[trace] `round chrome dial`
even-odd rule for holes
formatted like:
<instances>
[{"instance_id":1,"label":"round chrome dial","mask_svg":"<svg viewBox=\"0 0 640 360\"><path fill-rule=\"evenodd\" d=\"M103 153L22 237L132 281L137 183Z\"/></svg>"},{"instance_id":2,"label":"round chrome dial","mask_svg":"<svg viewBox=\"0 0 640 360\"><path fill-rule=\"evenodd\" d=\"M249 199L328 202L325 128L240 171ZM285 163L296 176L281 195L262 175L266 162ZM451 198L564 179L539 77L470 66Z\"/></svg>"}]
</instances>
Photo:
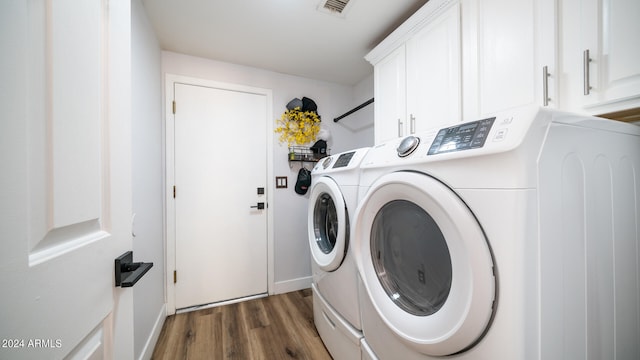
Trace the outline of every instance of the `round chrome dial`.
<instances>
[{"instance_id":1,"label":"round chrome dial","mask_svg":"<svg viewBox=\"0 0 640 360\"><path fill-rule=\"evenodd\" d=\"M411 154L418 146L420 142L420 138L419 138L415 136L408 136L402 140L397 149L397 153L399 157L405 157Z\"/></svg>"},{"instance_id":2,"label":"round chrome dial","mask_svg":"<svg viewBox=\"0 0 640 360\"><path fill-rule=\"evenodd\" d=\"M327 169L331 163L332 161L332 157L328 157L323 160L322 165L323 169Z\"/></svg>"}]
</instances>

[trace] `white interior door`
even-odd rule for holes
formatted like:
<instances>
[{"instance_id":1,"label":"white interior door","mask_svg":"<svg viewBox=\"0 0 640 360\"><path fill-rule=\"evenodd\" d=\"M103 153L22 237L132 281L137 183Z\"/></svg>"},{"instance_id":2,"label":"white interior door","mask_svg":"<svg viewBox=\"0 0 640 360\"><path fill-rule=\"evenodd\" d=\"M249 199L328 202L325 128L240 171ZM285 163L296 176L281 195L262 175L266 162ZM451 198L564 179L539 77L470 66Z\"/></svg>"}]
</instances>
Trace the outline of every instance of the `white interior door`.
<instances>
[{"instance_id":1,"label":"white interior door","mask_svg":"<svg viewBox=\"0 0 640 360\"><path fill-rule=\"evenodd\" d=\"M0 11L0 78L3 82L0 103L5 117L0 122L0 246L0 289L0 359L133 358L133 290L114 288L114 258L131 248L130 20L130 1L61 0L55 1L1 2Z\"/></svg>"},{"instance_id":2,"label":"white interior door","mask_svg":"<svg viewBox=\"0 0 640 360\"><path fill-rule=\"evenodd\" d=\"M174 96L176 108L174 117L175 139L175 251L176 264L175 303L177 309L267 293L267 164L267 96L250 92L204 86L174 83ZM264 209L257 208L258 203L264 203Z\"/></svg>"}]
</instances>

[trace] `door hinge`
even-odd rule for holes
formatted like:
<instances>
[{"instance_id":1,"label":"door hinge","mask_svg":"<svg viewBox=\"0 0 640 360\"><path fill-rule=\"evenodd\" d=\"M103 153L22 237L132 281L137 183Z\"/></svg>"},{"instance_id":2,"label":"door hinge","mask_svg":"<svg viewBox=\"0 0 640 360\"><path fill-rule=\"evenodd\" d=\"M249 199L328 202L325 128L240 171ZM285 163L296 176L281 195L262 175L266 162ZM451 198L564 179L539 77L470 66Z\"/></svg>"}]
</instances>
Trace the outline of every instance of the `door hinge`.
<instances>
[{"instance_id":1,"label":"door hinge","mask_svg":"<svg viewBox=\"0 0 640 360\"><path fill-rule=\"evenodd\" d=\"M173 189L173 197L175 200L176 196L176 187L174 184Z\"/></svg>"},{"instance_id":2,"label":"door hinge","mask_svg":"<svg viewBox=\"0 0 640 360\"><path fill-rule=\"evenodd\" d=\"M172 109L174 115L176 112L176 102L175 99L172 103Z\"/></svg>"},{"instance_id":3,"label":"door hinge","mask_svg":"<svg viewBox=\"0 0 640 360\"><path fill-rule=\"evenodd\" d=\"M177 283L177 272L178 271L174 270L173 275L173 280L174 284Z\"/></svg>"}]
</instances>

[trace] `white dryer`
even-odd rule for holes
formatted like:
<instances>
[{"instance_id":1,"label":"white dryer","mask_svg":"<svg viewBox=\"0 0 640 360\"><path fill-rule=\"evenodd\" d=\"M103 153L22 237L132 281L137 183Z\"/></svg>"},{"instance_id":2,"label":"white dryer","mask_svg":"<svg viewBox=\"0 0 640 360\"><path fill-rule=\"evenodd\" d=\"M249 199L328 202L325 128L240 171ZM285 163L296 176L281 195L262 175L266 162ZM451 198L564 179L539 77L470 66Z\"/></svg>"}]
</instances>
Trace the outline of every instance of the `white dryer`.
<instances>
[{"instance_id":1,"label":"white dryer","mask_svg":"<svg viewBox=\"0 0 640 360\"><path fill-rule=\"evenodd\" d=\"M360 356L360 342L362 337L360 311L358 295L357 269L351 245L350 237L352 217L357 206L359 185L359 165L370 148L362 148L329 156L319 161L313 169L308 212L308 235L312 260L314 308L314 321L319 333L331 355L336 359L348 359Z\"/></svg>"},{"instance_id":2,"label":"white dryer","mask_svg":"<svg viewBox=\"0 0 640 360\"><path fill-rule=\"evenodd\" d=\"M373 147L361 164L361 201L355 216L353 240L357 263L362 280L361 306L364 338L362 344L367 358L394 359L434 359L445 355L455 359L531 359L640 358L640 268L639 263L640 213L640 126L547 110L530 109L472 122L460 123Z\"/></svg>"}]
</instances>

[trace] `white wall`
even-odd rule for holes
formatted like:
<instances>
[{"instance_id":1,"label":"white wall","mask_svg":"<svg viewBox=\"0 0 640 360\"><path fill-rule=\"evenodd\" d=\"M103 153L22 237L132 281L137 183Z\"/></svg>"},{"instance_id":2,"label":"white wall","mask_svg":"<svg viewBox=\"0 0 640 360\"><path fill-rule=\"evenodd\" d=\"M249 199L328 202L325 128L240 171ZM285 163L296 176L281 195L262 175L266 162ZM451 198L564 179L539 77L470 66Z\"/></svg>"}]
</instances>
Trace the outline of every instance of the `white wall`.
<instances>
[{"instance_id":1,"label":"white wall","mask_svg":"<svg viewBox=\"0 0 640 360\"><path fill-rule=\"evenodd\" d=\"M322 127L331 131L332 137L328 143L331 153L335 153L358 147L373 144L373 133L368 131L353 132L338 124L332 120L362 102L355 99L354 87L282 74L259 69L184 55L165 51L162 55L162 70L164 74L173 74L229 83L272 89L273 95L273 109L272 122L280 117L290 99L306 96L314 100L318 106L318 112L322 118ZM269 205L269 209L274 212L274 260L276 293L291 291L309 285L311 279L310 258L307 236L307 211L308 195L302 196L295 193L294 186L301 163L295 163L290 167L287 158L287 146L279 144L274 133L274 176L287 176L289 187L285 189L270 189L274 199ZM372 85L369 97L374 92ZM312 164L306 164L310 170ZM358 95L363 96L363 90Z\"/></svg>"},{"instance_id":2,"label":"white wall","mask_svg":"<svg viewBox=\"0 0 640 360\"><path fill-rule=\"evenodd\" d=\"M134 237L133 242L134 261L154 262L154 266L134 287L134 350L136 359L150 359L166 315L165 305L164 280L165 272L164 259L163 186L162 129L162 88L159 45L140 0L133 0L132 6L132 143L133 211L135 215L133 226Z\"/></svg>"},{"instance_id":3,"label":"white wall","mask_svg":"<svg viewBox=\"0 0 640 360\"><path fill-rule=\"evenodd\" d=\"M350 115L338 121L338 124L348 128L353 132L358 134L357 139L358 143L358 147L366 147L373 146L374 142L374 103L372 103ZM370 76L364 79L354 86L353 90L354 98L354 107L362 104L366 101L374 97L374 76L372 72Z\"/></svg>"}]
</instances>

